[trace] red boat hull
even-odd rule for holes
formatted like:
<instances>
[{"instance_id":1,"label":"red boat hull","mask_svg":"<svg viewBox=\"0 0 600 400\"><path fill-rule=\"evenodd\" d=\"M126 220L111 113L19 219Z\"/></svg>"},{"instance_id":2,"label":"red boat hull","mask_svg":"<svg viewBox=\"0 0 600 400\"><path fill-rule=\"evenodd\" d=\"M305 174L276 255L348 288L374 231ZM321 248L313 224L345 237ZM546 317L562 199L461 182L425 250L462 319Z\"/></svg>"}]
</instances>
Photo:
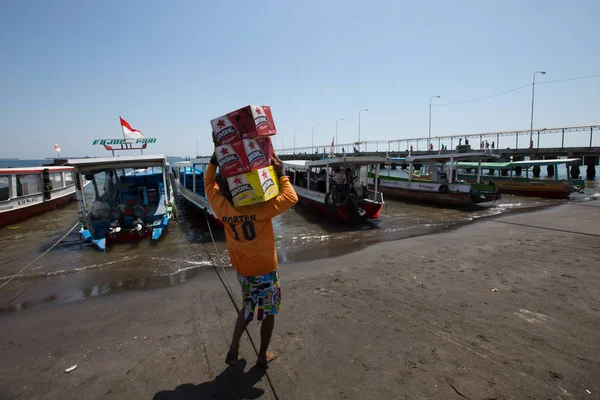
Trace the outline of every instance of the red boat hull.
<instances>
[{"instance_id":1,"label":"red boat hull","mask_svg":"<svg viewBox=\"0 0 600 400\"><path fill-rule=\"evenodd\" d=\"M344 222L352 220L352 216L345 204L342 203L337 205L333 204L327 205L317 201L301 196L299 196L299 204L316 211L321 215L328 217L332 219ZM360 206L366 213L362 216L357 215L357 220L374 219L378 219L383 208L383 204L365 201L360 204Z\"/></svg>"},{"instance_id":2,"label":"red boat hull","mask_svg":"<svg viewBox=\"0 0 600 400\"><path fill-rule=\"evenodd\" d=\"M36 215L38 215L65 205L76 197L74 192L72 194L57 198L33 205L4 212L0 214L0 226L11 225L23 221Z\"/></svg>"}]
</instances>

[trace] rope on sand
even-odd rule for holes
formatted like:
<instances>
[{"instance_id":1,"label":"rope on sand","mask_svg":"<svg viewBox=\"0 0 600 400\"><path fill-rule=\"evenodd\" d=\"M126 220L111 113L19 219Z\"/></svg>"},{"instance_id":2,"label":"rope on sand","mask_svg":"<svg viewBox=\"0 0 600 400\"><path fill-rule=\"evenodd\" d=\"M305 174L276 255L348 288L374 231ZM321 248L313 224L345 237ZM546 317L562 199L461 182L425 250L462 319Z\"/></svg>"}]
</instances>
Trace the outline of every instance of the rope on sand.
<instances>
[{"instance_id":1,"label":"rope on sand","mask_svg":"<svg viewBox=\"0 0 600 400\"><path fill-rule=\"evenodd\" d=\"M207 254L214 270L227 293L235 309L237 315L240 311L240 310L237 304L235 296L230 284L223 262L220 263L221 268L227 284L223 280L217 269L213 259L211 256L209 251L204 247ZM208 216L206 212L204 213L211 238L217 256L219 254L214 237ZM280 400L278 396L273 383L269 375L268 371L266 371L265 374L273 395L276 400ZM258 358L258 350L252 337L246 326L245 331L248 337L256 355Z\"/></svg>"},{"instance_id":2,"label":"rope on sand","mask_svg":"<svg viewBox=\"0 0 600 400\"><path fill-rule=\"evenodd\" d=\"M79 224L79 222L77 222L68 232L57 241L48 249L40 255L34 260L25 267L15 274L1 285L0 284L0 289L1 289L23 272L30 267L45 255L49 252L66 238Z\"/></svg>"}]
</instances>

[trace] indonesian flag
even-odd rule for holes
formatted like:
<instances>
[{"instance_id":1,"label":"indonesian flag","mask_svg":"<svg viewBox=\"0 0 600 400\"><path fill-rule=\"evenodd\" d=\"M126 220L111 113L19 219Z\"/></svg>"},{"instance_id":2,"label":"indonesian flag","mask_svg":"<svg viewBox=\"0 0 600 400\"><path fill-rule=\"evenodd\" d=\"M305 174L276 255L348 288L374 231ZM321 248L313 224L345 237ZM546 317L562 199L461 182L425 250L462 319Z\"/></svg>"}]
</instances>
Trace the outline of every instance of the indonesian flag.
<instances>
[{"instance_id":1,"label":"indonesian flag","mask_svg":"<svg viewBox=\"0 0 600 400\"><path fill-rule=\"evenodd\" d=\"M329 156L331 158L333 158L334 154L334 140L335 136L334 138L333 136L331 145L330 149Z\"/></svg>"},{"instance_id":2,"label":"indonesian flag","mask_svg":"<svg viewBox=\"0 0 600 400\"><path fill-rule=\"evenodd\" d=\"M133 129L127 121L120 117L120 120L123 132L125 139L140 139L144 138L144 135L139 130Z\"/></svg>"},{"instance_id":3,"label":"indonesian flag","mask_svg":"<svg viewBox=\"0 0 600 400\"><path fill-rule=\"evenodd\" d=\"M60 148L58 144L56 143L54 146L54 150L59 153L60 153Z\"/></svg>"}]
</instances>

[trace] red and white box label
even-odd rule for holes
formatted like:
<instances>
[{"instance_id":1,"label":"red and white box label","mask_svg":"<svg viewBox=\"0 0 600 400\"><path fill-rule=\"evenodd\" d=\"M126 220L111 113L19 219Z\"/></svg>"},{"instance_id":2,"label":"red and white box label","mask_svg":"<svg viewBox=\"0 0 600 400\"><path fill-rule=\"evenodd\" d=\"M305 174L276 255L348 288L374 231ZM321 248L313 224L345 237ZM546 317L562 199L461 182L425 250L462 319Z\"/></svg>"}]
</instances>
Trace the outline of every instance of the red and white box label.
<instances>
[{"instance_id":1,"label":"red and white box label","mask_svg":"<svg viewBox=\"0 0 600 400\"><path fill-rule=\"evenodd\" d=\"M225 178L245 173L250 171L247 156L244 149L244 145L242 141L236 141L224 145L218 146L215 149L216 156L219 166L220 174Z\"/></svg>"}]
</instances>

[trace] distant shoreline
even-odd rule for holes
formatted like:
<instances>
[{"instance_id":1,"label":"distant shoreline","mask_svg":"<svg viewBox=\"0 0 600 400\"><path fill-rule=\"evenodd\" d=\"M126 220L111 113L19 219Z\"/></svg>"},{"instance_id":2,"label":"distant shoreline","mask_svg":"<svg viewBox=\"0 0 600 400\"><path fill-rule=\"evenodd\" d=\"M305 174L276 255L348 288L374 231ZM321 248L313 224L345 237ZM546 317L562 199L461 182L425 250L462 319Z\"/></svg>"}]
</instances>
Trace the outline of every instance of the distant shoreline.
<instances>
[{"instance_id":1,"label":"distant shoreline","mask_svg":"<svg viewBox=\"0 0 600 400\"><path fill-rule=\"evenodd\" d=\"M0 161L20 161L20 159L18 158L0 158Z\"/></svg>"}]
</instances>

